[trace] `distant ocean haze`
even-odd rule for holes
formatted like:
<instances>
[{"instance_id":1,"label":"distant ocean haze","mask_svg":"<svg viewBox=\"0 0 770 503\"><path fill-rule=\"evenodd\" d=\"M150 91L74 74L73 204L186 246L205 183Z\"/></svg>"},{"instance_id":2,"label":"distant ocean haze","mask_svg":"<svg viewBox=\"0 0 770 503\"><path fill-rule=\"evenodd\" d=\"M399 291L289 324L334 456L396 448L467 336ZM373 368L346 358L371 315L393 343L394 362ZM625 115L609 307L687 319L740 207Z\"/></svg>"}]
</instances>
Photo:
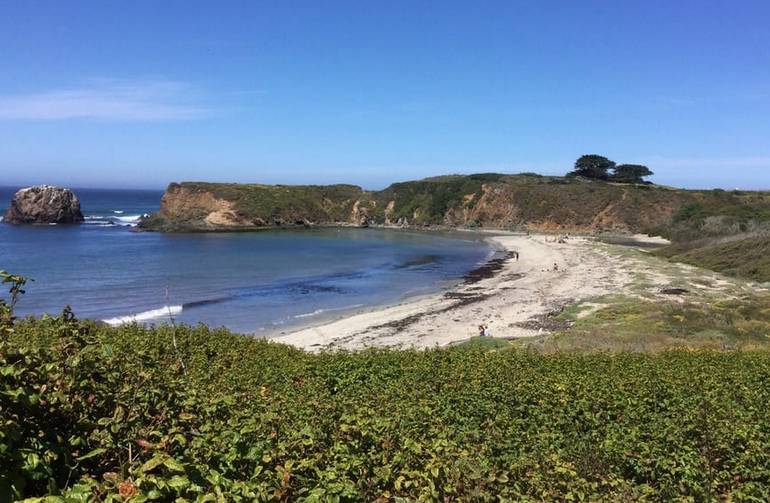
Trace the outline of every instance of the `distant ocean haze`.
<instances>
[{"instance_id":1,"label":"distant ocean haze","mask_svg":"<svg viewBox=\"0 0 770 503\"><path fill-rule=\"evenodd\" d=\"M33 278L18 306L18 315L56 314L66 305L71 305L77 315L116 324L134 320L144 323L163 323L172 316L179 322L225 326L238 332L269 333L343 314L351 310L396 302L408 296L435 291L445 284L455 280L490 256L491 248L471 234L445 235L371 229L323 229L235 233L167 234L131 231L141 215L158 210L161 191L77 189L86 223L73 226L22 226L0 225L0 268ZM0 207L6 208L16 188L0 189Z\"/></svg>"}]
</instances>

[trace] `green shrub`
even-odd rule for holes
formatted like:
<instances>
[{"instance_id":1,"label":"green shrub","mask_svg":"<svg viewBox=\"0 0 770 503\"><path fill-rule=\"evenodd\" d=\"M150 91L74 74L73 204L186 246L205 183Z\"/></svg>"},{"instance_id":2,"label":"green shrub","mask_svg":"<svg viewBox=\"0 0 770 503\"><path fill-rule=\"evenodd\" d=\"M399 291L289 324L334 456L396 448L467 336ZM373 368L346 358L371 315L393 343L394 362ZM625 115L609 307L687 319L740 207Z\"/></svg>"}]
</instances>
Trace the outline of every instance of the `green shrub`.
<instances>
[{"instance_id":1,"label":"green shrub","mask_svg":"<svg viewBox=\"0 0 770 503\"><path fill-rule=\"evenodd\" d=\"M650 355L563 354L548 356L511 350L488 352L471 347L429 351L374 351L312 355L277 344L200 327L178 327L175 336L188 373L183 373L171 342L171 328L101 327L65 316L18 323L11 341L3 343L0 361L0 437L1 501L58 494L58 501L100 501L144 501L366 501L399 499L432 501L555 500L652 500L728 498L735 500L766 500L770 495L770 422L763 406L770 398L770 359L765 352L745 353L679 352Z\"/></svg>"},{"instance_id":2,"label":"green shrub","mask_svg":"<svg viewBox=\"0 0 770 503\"><path fill-rule=\"evenodd\" d=\"M108 327L77 320L67 308L61 316L8 322L13 327L0 342L0 501L82 502L209 501L709 501L767 501L770 497L770 417L763 406L770 401L770 355L766 352L670 352L658 354L540 354L508 349L491 339L451 349L309 354L290 347L203 326Z\"/></svg>"}]
</instances>

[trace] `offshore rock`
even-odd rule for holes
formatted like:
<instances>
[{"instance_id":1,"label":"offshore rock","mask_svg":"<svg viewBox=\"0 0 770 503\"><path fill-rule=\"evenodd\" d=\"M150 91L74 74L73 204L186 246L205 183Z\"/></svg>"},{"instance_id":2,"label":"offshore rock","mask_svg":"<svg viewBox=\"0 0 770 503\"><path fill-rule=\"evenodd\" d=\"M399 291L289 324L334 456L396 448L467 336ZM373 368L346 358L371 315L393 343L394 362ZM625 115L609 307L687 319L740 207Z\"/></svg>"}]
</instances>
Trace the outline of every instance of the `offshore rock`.
<instances>
[{"instance_id":1,"label":"offshore rock","mask_svg":"<svg viewBox=\"0 0 770 503\"><path fill-rule=\"evenodd\" d=\"M3 223L18 224L56 224L79 223L84 220L78 197L69 189L45 185L40 185L21 189L17 191L3 219Z\"/></svg>"}]
</instances>

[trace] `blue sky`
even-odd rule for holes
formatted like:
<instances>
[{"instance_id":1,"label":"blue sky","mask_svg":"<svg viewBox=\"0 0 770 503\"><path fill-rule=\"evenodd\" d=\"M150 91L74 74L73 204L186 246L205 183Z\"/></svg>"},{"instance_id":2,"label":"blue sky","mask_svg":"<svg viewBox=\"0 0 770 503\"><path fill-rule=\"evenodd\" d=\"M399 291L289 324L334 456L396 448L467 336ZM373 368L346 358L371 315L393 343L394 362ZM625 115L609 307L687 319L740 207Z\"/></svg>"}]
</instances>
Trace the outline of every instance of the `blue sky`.
<instances>
[{"instance_id":1,"label":"blue sky","mask_svg":"<svg viewBox=\"0 0 770 503\"><path fill-rule=\"evenodd\" d=\"M275 1L0 1L0 185L54 183L82 187L164 187L169 181L196 180L280 183L354 183L377 189L391 182L441 174L489 171L563 174L582 153L600 153L620 162L646 163L656 174L656 182L687 187L770 188L770 1L565 1L561 2Z\"/></svg>"}]
</instances>

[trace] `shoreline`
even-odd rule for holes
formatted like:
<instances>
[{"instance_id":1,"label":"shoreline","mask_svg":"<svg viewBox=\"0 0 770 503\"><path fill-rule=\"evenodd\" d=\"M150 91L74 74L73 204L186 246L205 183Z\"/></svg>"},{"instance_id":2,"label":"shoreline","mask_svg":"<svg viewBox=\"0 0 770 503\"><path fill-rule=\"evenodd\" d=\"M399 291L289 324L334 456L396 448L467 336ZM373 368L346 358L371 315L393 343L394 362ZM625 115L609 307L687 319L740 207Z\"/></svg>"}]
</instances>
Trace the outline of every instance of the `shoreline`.
<instances>
[{"instance_id":1,"label":"shoreline","mask_svg":"<svg viewBox=\"0 0 770 503\"><path fill-rule=\"evenodd\" d=\"M224 326L229 329L245 335L259 338L272 339L298 330L325 324L357 314L392 306L398 305L441 292L456 285L464 278L455 276L438 279L427 284L416 283L403 292L396 291L388 295L382 295L378 298L364 300L354 297L347 299L346 305L328 306L322 309L309 308L307 312L300 312L294 316L290 314L276 323L269 323L240 329ZM441 238L447 241L443 248L450 248L471 242L481 253L477 254L474 261L468 261L458 270L462 274L466 267L475 270L486 265L488 261L501 253L502 248L488 239L490 232L479 232L475 230L463 230L444 228L427 230L416 228L401 227L337 228L323 229L284 229L282 231L301 234L333 230L355 233L366 232L412 236L435 238ZM183 302L150 305L145 310L125 311L99 316L94 320L113 326L118 326L134 322L148 325L165 323L200 304L207 304L212 298L217 302L221 298L215 296L210 298L188 300ZM193 320L185 323L198 323Z\"/></svg>"},{"instance_id":2,"label":"shoreline","mask_svg":"<svg viewBox=\"0 0 770 503\"><path fill-rule=\"evenodd\" d=\"M432 291L428 292L403 294L399 299L376 304L364 305L359 305L327 311L326 316L320 315L304 323L299 323L286 327L279 327L271 329L265 329L247 334L279 342L280 338L291 335L299 331L308 330L338 322L355 316L368 314L387 309L396 308L435 297L462 285L468 275L485 268L489 266L490 262L503 258L507 251L498 243L491 239L494 235L503 234L517 234L511 231L486 230L482 231L469 229L435 230L431 232L443 234L455 232L472 234L489 247L490 253L485 259L477 263L475 267L456 279L445 280ZM395 230L401 230L418 233L423 233L418 229L400 228ZM392 228L383 227L384 231Z\"/></svg>"},{"instance_id":3,"label":"shoreline","mask_svg":"<svg viewBox=\"0 0 770 503\"><path fill-rule=\"evenodd\" d=\"M495 248L491 257L473 271L493 267L469 281L468 274L460 281L434 293L407 299L394 305L376 306L332 320L323 320L276 334L265 334L268 339L313 351L328 349L358 350L370 347L425 348L455 344L478 335L477 325L488 324L493 336L512 339L537 335L550 325L547 319L567 305L579 300L604 294L622 287L630 281L630 276L617 261L593 245L593 239L582 237L557 238L547 234L530 235L501 231L468 231L486 235L483 239ZM520 260L514 260L513 252L520 252Z\"/></svg>"}]
</instances>

